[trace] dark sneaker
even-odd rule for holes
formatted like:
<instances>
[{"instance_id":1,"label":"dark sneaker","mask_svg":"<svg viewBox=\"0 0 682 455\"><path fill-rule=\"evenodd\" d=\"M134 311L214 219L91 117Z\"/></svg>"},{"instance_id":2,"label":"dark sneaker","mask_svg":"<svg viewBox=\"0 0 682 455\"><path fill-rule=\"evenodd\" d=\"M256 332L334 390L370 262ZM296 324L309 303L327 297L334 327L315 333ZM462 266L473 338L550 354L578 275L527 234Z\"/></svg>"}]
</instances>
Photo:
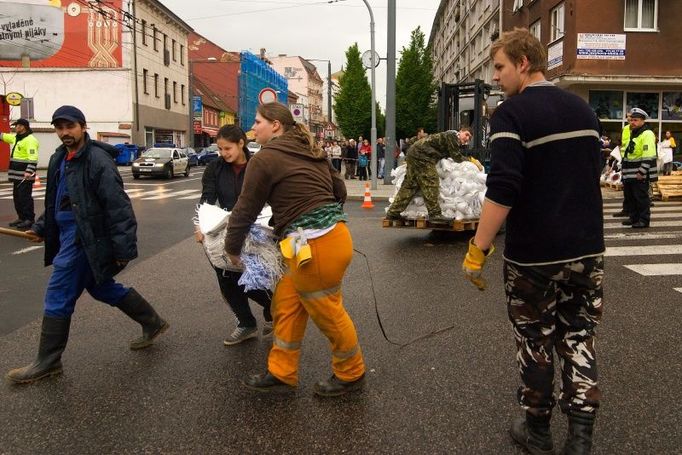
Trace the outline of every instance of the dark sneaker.
<instances>
[{"instance_id":1,"label":"dark sneaker","mask_svg":"<svg viewBox=\"0 0 682 455\"><path fill-rule=\"evenodd\" d=\"M250 376L241 383L249 388L261 392L289 392L295 390L295 387L285 383L274 376L268 371L266 373L253 375Z\"/></svg>"},{"instance_id":2,"label":"dark sneaker","mask_svg":"<svg viewBox=\"0 0 682 455\"><path fill-rule=\"evenodd\" d=\"M273 322L271 321L265 321L261 329L261 336L263 337L267 337L272 335L274 329L273 328Z\"/></svg>"},{"instance_id":3,"label":"dark sneaker","mask_svg":"<svg viewBox=\"0 0 682 455\"><path fill-rule=\"evenodd\" d=\"M29 220L24 220L14 226L16 229L20 229L20 230L24 229L28 229L32 227L33 223L33 221Z\"/></svg>"},{"instance_id":4,"label":"dark sneaker","mask_svg":"<svg viewBox=\"0 0 682 455\"><path fill-rule=\"evenodd\" d=\"M622 211L612 214L612 217L616 218L621 217L628 217L630 216L626 213L627 212Z\"/></svg>"},{"instance_id":5,"label":"dark sneaker","mask_svg":"<svg viewBox=\"0 0 682 455\"><path fill-rule=\"evenodd\" d=\"M638 222L632 224L631 227L634 228L647 228L649 227L649 223L646 223L642 221L638 221Z\"/></svg>"},{"instance_id":6,"label":"dark sneaker","mask_svg":"<svg viewBox=\"0 0 682 455\"><path fill-rule=\"evenodd\" d=\"M354 381L344 381L333 375L327 380L319 381L314 388L314 393L319 396L330 397L340 396L344 394L362 389L365 381L365 375L363 374L360 378Z\"/></svg>"},{"instance_id":7,"label":"dark sneaker","mask_svg":"<svg viewBox=\"0 0 682 455\"><path fill-rule=\"evenodd\" d=\"M258 331L256 327L237 327L224 341L225 346L235 345L252 338L257 338L258 334Z\"/></svg>"},{"instance_id":8,"label":"dark sneaker","mask_svg":"<svg viewBox=\"0 0 682 455\"><path fill-rule=\"evenodd\" d=\"M621 224L624 226L630 226L634 223L632 221L628 219L629 220L624 220Z\"/></svg>"},{"instance_id":9,"label":"dark sneaker","mask_svg":"<svg viewBox=\"0 0 682 455\"><path fill-rule=\"evenodd\" d=\"M11 227L15 227L23 221L21 219L17 219L7 224Z\"/></svg>"}]
</instances>

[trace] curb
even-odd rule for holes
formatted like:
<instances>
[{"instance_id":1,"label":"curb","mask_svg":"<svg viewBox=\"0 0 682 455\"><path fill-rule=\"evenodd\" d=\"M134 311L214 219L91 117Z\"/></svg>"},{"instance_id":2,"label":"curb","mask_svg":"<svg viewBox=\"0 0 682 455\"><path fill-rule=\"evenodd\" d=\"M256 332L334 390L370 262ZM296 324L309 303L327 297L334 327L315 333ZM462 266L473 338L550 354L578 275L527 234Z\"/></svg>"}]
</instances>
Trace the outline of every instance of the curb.
<instances>
[{"instance_id":1,"label":"curb","mask_svg":"<svg viewBox=\"0 0 682 455\"><path fill-rule=\"evenodd\" d=\"M364 201L364 195L360 196L361 195L348 195L346 198L347 201ZM384 196L372 196L372 201L375 202L388 202L389 198L390 197Z\"/></svg>"}]
</instances>

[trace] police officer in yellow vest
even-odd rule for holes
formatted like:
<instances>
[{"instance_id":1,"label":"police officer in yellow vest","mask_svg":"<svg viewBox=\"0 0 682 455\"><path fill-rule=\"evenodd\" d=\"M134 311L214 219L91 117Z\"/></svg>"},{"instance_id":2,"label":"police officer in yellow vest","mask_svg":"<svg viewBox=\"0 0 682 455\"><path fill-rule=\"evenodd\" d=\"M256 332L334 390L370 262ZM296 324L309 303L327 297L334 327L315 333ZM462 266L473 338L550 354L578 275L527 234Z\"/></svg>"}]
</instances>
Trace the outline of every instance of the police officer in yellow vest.
<instances>
[{"instance_id":1,"label":"police officer in yellow vest","mask_svg":"<svg viewBox=\"0 0 682 455\"><path fill-rule=\"evenodd\" d=\"M645 111L639 108L633 108L630 113L630 136L628 142L622 145L622 179L624 187L624 196L628 202L629 219L624 221L622 225L629 225L635 228L649 228L651 214L650 209L649 183L657 180L657 168L656 137L646 121L649 117Z\"/></svg>"},{"instance_id":2,"label":"police officer in yellow vest","mask_svg":"<svg viewBox=\"0 0 682 455\"><path fill-rule=\"evenodd\" d=\"M37 171L39 143L33 134L29 122L25 119L21 118L11 124L15 127L15 134L0 133L0 139L11 145L10 160L8 174L8 178L13 184L13 199L18 218L8 225L21 229L27 229L31 227L35 219L34 204L32 193L33 183Z\"/></svg>"}]
</instances>

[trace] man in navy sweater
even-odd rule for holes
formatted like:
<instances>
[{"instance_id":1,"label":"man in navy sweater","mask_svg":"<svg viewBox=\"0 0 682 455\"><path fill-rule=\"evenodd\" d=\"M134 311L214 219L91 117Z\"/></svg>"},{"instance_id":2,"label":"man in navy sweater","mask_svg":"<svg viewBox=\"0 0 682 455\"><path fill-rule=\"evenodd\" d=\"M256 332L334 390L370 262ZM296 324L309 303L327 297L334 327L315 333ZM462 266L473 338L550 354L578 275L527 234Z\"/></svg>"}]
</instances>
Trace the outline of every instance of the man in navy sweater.
<instances>
[{"instance_id":1,"label":"man in navy sweater","mask_svg":"<svg viewBox=\"0 0 682 455\"><path fill-rule=\"evenodd\" d=\"M602 315L603 254L604 250L602 201L599 183L600 151L598 119L587 103L577 96L556 87L545 79L547 57L541 43L524 28L504 33L490 48L495 70L493 79L499 83L507 98L496 110L491 119L491 169L487 181L487 191L479 226L463 264L464 275L481 289L486 288L481 273L485 260L494 250L492 242L503 223L507 220L504 257L504 274L508 313L516 340L518 365L523 384L518 391L518 399L527 416L512 422L511 437L532 453L554 453L550 427L551 412L555 404L553 385L554 371L554 349L561 360L561 390L558 401L562 411L568 415L569 431L563 454L590 454L595 414L600 400L593 335Z\"/></svg>"}]
</instances>

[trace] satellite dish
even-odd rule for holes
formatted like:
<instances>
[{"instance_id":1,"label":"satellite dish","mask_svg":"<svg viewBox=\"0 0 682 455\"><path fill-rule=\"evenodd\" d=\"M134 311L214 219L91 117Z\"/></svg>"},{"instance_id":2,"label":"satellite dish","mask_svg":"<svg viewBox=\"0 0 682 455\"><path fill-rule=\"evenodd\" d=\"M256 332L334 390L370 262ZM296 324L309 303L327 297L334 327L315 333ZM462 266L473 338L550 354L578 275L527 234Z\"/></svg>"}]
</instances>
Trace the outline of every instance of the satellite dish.
<instances>
[{"instance_id":1,"label":"satellite dish","mask_svg":"<svg viewBox=\"0 0 682 455\"><path fill-rule=\"evenodd\" d=\"M361 59L364 67L368 69L372 67L372 50L368 50L363 53ZM375 68L379 65L380 59L379 55L375 50L374 55L374 61L375 65L374 66Z\"/></svg>"}]
</instances>

